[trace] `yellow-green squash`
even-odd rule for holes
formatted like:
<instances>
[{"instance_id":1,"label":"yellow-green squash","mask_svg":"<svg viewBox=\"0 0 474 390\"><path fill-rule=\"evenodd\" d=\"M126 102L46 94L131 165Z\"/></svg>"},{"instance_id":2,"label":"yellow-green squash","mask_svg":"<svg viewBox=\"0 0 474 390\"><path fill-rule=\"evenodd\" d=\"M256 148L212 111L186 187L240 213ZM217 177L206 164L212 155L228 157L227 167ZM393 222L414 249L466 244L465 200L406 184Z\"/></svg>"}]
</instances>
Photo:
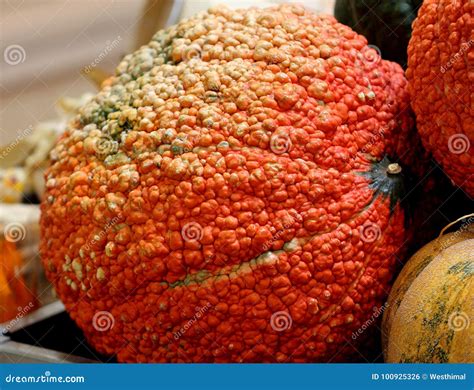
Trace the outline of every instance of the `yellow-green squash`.
<instances>
[{"instance_id":1,"label":"yellow-green squash","mask_svg":"<svg viewBox=\"0 0 474 390\"><path fill-rule=\"evenodd\" d=\"M457 232L442 235L425 246L414 255L405 266L398 277L389 296L388 305L383 317L382 332L385 362L396 363L425 362L443 363L474 362L474 224L474 217L470 217Z\"/></svg>"}]
</instances>

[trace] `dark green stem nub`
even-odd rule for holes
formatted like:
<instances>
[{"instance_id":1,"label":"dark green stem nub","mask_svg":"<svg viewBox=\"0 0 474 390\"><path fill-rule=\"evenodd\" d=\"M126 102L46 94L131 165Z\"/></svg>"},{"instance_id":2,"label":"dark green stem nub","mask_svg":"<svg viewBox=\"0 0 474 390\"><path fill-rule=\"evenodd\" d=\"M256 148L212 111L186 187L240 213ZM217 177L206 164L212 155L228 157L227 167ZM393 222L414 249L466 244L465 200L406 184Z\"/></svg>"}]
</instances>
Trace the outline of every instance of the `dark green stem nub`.
<instances>
[{"instance_id":1,"label":"dark green stem nub","mask_svg":"<svg viewBox=\"0 0 474 390\"><path fill-rule=\"evenodd\" d=\"M390 208L392 213L396 206L405 197L404 174L403 176L401 167L397 162L392 162L385 156L381 161L377 161L372 163L369 170L365 172L361 172L360 174L368 179L370 187L374 190L374 196L373 200L380 196L390 199Z\"/></svg>"}]
</instances>

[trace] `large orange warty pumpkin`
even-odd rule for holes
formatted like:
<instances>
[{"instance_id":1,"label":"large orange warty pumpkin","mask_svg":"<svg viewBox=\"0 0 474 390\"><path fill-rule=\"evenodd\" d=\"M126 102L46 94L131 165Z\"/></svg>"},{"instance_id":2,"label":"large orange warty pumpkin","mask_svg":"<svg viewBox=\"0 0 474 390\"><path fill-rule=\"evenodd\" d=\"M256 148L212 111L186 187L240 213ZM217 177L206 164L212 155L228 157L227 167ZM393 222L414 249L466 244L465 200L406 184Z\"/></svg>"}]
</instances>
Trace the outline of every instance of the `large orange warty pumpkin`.
<instances>
[{"instance_id":1,"label":"large orange warty pumpkin","mask_svg":"<svg viewBox=\"0 0 474 390\"><path fill-rule=\"evenodd\" d=\"M312 14L299 6L287 5L275 8L232 11L220 6L156 34L149 44L126 56L95 98L85 105L52 152L52 163L46 175L46 191L41 220L42 235L41 250L44 266L67 310L97 350L126 362L345 361L362 351L363 330L386 297L397 258L406 236L404 213L400 207L404 172L412 163L412 125L403 70L396 64L381 60L365 39L331 17Z\"/></svg>"}]
</instances>

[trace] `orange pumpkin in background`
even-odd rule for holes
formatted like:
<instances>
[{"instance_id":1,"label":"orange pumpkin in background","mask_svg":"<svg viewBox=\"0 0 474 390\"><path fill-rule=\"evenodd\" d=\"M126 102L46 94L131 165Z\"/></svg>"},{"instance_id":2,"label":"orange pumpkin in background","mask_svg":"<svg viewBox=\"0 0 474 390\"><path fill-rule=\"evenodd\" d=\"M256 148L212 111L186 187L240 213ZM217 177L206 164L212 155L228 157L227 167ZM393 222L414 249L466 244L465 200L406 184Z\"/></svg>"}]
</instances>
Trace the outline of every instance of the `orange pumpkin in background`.
<instances>
[{"instance_id":1,"label":"orange pumpkin in background","mask_svg":"<svg viewBox=\"0 0 474 390\"><path fill-rule=\"evenodd\" d=\"M413 25L412 35L408 48L408 64L407 75L413 108L416 114L418 129L424 145L456 185L462 187L470 196L474 198L474 115L473 111L474 55L474 2L469 0L425 0Z\"/></svg>"},{"instance_id":2,"label":"orange pumpkin in background","mask_svg":"<svg viewBox=\"0 0 474 390\"><path fill-rule=\"evenodd\" d=\"M37 305L37 301L34 295L25 282L21 273L21 269L24 264L20 253L17 249L15 243L3 238L0 241L0 323L4 323L16 318L17 316L22 317L26 314L34 309Z\"/></svg>"}]
</instances>

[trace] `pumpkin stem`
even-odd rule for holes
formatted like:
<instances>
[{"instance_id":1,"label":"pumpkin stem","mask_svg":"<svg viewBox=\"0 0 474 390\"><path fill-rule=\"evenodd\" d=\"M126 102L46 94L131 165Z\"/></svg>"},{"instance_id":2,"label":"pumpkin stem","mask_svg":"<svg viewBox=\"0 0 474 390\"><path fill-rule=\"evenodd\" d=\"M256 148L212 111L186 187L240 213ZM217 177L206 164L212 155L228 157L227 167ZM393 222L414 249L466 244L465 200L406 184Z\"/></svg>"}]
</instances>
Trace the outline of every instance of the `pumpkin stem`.
<instances>
[{"instance_id":1,"label":"pumpkin stem","mask_svg":"<svg viewBox=\"0 0 474 390\"><path fill-rule=\"evenodd\" d=\"M370 188L374 190L373 201L380 195L384 198L390 198L390 214L391 216L396 207L405 197L404 174L403 176L401 166L397 163L392 163L386 155L381 161L372 162L369 170L364 172L358 173L368 179Z\"/></svg>"},{"instance_id":2,"label":"pumpkin stem","mask_svg":"<svg viewBox=\"0 0 474 390\"><path fill-rule=\"evenodd\" d=\"M388 165L387 170L386 170L388 174L393 175L395 175L401 173L402 169L400 165L397 163L392 163Z\"/></svg>"},{"instance_id":3,"label":"pumpkin stem","mask_svg":"<svg viewBox=\"0 0 474 390\"><path fill-rule=\"evenodd\" d=\"M463 216L450 223L443 228L440 233L438 237L438 238L442 236L445 232L448 229L455 224L462 220L466 218L474 217L474 213L472 213Z\"/></svg>"}]
</instances>

